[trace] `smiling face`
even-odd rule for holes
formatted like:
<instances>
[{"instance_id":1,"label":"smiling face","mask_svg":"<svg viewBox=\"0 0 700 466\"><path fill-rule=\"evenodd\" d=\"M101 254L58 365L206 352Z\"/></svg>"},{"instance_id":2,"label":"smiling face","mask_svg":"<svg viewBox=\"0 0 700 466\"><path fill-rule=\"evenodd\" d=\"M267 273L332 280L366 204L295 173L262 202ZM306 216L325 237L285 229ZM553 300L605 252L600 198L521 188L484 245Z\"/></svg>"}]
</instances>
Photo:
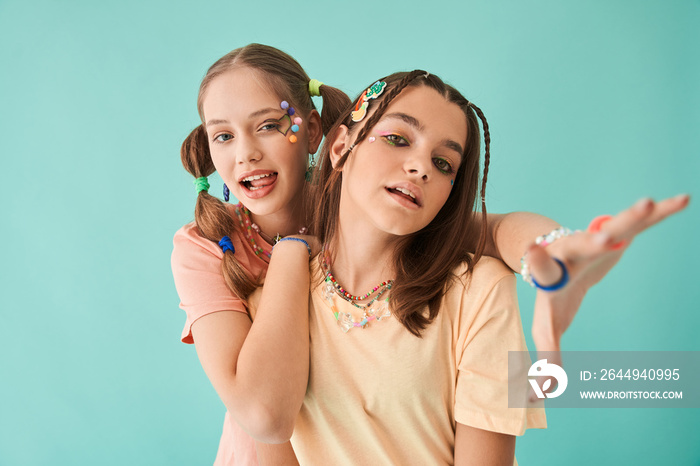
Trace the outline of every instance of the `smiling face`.
<instances>
[{"instance_id":1,"label":"smiling face","mask_svg":"<svg viewBox=\"0 0 700 466\"><path fill-rule=\"evenodd\" d=\"M366 221L366 226L393 235L406 235L422 229L432 221L448 199L457 170L460 165L468 135L466 116L460 107L448 101L434 89L424 86L408 87L389 105L381 119L372 129L365 140L354 149L342 168L342 183L340 207L340 220ZM352 142L360 128L354 128L351 134L342 126L330 151L336 162Z\"/></svg>"},{"instance_id":2,"label":"smiling face","mask_svg":"<svg viewBox=\"0 0 700 466\"><path fill-rule=\"evenodd\" d=\"M316 111L306 114L298 112L290 118L287 111L279 106L282 100L290 100L278 96L264 82L260 74L248 68L242 67L221 74L210 82L202 101L202 111L212 160L218 172L234 196L256 215L267 215L294 208L300 200L307 164L308 154L315 152L320 141L320 122ZM293 133L290 127L295 118L301 118L297 133ZM291 142L292 133L296 138L296 142Z\"/></svg>"}]
</instances>

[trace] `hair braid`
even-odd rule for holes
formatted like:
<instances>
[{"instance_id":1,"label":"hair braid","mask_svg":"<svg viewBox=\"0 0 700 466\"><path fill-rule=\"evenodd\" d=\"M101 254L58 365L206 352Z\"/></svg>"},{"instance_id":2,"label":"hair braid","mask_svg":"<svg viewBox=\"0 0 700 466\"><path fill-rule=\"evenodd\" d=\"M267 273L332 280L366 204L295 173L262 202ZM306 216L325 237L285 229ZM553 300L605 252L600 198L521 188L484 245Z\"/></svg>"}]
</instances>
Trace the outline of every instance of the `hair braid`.
<instances>
[{"instance_id":1,"label":"hair braid","mask_svg":"<svg viewBox=\"0 0 700 466\"><path fill-rule=\"evenodd\" d=\"M485 190L487 181L490 159L490 137L489 126L484 114L480 108L470 102L470 107L472 107L481 121L483 128L485 147L485 154L483 176L481 190L481 202L483 208L485 204Z\"/></svg>"},{"instance_id":2,"label":"hair braid","mask_svg":"<svg viewBox=\"0 0 700 466\"><path fill-rule=\"evenodd\" d=\"M393 87L381 101L379 105L373 114L368 120L364 127L360 131L352 146L344 153L341 159L341 163L343 164L353 147L362 142L366 136L382 117L386 109L395 98L416 78L427 74L427 72L422 70L414 70L406 75L397 85ZM357 99L361 99L363 94Z\"/></svg>"}]
</instances>

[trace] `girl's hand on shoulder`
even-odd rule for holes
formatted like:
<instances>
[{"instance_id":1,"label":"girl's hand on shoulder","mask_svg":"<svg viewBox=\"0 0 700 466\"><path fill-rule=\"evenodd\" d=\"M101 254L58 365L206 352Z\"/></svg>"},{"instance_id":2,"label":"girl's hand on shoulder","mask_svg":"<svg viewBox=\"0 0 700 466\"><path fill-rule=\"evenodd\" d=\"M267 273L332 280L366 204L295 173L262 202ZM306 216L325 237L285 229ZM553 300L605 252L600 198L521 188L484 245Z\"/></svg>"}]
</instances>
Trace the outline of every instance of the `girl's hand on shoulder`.
<instances>
[{"instance_id":1,"label":"girl's hand on shoulder","mask_svg":"<svg viewBox=\"0 0 700 466\"><path fill-rule=\"evenodd\" d=\"M573 320L585 295L591 287L600 281L616 264L627 249L636 235L685 208L689 202L689 195L681 195L655 203L650 199L643 199L603 223L598 233L580 232L557 240L545 248L532 244L528 250L528 260L531 273L539 283L545 286L557 283L561 279L562 270L553 258L563 262L569 272L569 282L560 290L549 292L538 289L533 322L533 339L538 351L560 351L560 343L561 337ZM551 361L558 364L562 361Z\"/></svg>"}]
</instances>

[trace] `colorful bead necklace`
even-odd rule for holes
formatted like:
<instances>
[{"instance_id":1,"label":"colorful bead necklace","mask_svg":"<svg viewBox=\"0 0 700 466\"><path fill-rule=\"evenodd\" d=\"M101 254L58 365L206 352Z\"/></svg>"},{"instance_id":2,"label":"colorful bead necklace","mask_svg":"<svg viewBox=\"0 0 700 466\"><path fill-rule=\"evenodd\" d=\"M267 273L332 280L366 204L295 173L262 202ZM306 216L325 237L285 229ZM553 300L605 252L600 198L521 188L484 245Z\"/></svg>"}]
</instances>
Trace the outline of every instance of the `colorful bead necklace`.
<instances>
[{"instance_id":1,"label":"colorful bead necklace","mask_svg":"<svg viewBox=\"0 0 700 466\"><path fill-rule=\"evenodd\" d=\"M391 315L388 305L390 299L386 296L381 301L382 296L391 289L394 280L387 280L376 286L369 292L361 296L356 296L349 293L343 289L333 276L328 265L326 256L324 256L323 266L326 271L324 295L332 310L335 318L339 327L346 333L352 328L366 328L367 325L374 320L379 321ZM336 295L341 297L355 307L363 311L362 318L357 322L350 313L346 313L339 311L335 304L334 299ZM368 298L377 291L377 295L365 304L359 304L356 302Z\"/></svg>"},{"instance_id":2,"label":"colorful bead necklace","mask_svg":"<svg viewBox=\"0 0 700 466\"><path fill-rule=\"evenodd\" d=\"M360 301L368 298L377 291L382 290L379 294L383 293L385 287L390 288L393 283L393 280L387 280L373 287L370 291L363 295L353 295L348 292L340 285L332 274L327 261L327 257L325 254L324 257L323 266L326 271L326 282L330 281L340 295L344 297L349 302L357 307L361 307L354 303L356 301Z\"/></svg>"},{"instance_id":3,"label":"colorful bead necklace","mask_svg":"<svg viewBox=\"0 0 700 466\"><path fill-rule=\"evenodd\" d=\"M256 255L264 260L266 256L269 262L271 255L271 251L266 251L256 243L252 233L252 223L250 217L250 213L246 207L239 203L234 209L239 220L240 224Z\"/></svg>"}]
</instances>

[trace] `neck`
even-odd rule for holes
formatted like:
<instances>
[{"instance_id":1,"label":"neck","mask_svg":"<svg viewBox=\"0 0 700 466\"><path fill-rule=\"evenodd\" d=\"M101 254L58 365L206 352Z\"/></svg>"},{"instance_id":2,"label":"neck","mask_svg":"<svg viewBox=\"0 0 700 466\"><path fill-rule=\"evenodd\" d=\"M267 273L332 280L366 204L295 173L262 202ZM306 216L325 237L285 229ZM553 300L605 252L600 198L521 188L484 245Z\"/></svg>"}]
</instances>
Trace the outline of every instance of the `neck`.
<instances>
[{"instance_id":1,"label":"neck","mask_svg":"<svg viewBox=\"0 0 700 466\"><path fill-rule=\"evenodd\" d=\"M351 294L357 294L364 293L381 282L395 278L395 273L393 269L393 251L397 237L376 230L369 225L355 221L342 221L350 217L341 215L334 248L335 258L330 266L334 276L340 285Z\"/></svg>"},{"instance_id":2,"label":"neck","mask_svg":"<svg viewBox=\"0 0 700 466\"><path fill-rule=\"evenodd\" d=\"M271 238L279 234L280 236L297 235L302 228L307 226L306 217L301 196L298 196L298 200L291 203L285 208L271 214L263 215L250 214L252 223L257 224L263 234Z\"/></svg>"}]
</instances>

